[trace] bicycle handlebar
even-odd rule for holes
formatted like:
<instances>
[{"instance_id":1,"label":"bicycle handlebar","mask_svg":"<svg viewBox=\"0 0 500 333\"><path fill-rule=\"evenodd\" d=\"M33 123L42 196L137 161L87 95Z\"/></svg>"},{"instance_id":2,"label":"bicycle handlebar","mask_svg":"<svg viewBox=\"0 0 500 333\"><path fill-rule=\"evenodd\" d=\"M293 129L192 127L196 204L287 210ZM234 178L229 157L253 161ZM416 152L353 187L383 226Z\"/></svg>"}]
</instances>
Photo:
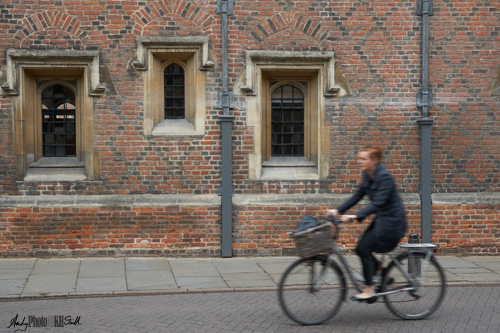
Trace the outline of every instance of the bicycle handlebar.
<instances>
[{"instance_id":1,"label":"bicycle handlebar","mask_svg":"<svg viewBox=\"0 0 500 333\"><path fill-rule=\"evenodd\" d=\"M329 222L337 226L343 223L341 219L336 217L332 217L326 216L325 219L326 222ZM349 222L351 222L349 223L356 222L354 221L356 220L351 218Z\"/></svg>"}]
</instances>

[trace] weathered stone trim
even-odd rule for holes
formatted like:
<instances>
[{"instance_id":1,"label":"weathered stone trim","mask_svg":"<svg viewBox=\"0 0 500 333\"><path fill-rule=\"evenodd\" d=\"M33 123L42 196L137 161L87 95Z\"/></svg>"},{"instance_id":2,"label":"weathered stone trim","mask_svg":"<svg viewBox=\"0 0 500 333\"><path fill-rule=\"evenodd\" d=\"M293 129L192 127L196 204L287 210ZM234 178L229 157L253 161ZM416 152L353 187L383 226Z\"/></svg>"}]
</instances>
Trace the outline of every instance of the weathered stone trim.
<instances>
[{"instance_id":1,"label":"weathered stone trim","mask_svg":"<svg viewBox=\"0 0 500 333\"><path fill-rule=\"evenodd\" d=\"M105 207L130 206L220 206L220 197L214 194L198 195L158 195L146 194L144 195L76 195L72 196L62 195L22 196L0 196L0 207L23 207L30 206L35 207L58 206L101 206ZM309 195L299 194L236 194L233 198L233 204L237 206L324 206L333 207L342 203L349 198L352 194L313 194ZM454 205L467 204L471 205L500 204L500 193L492 193L432 194L433 205ZM420 205L420 199L417 193L403 193L401 196L405 205ZM369 199L363 199L360 204L367 204Z\"/></svg>"},{"instance_id":2,"label":"weathered stone trim","mask_svg":"<svg viewBox=\"0 0 500 333\"><path fill-rule=\"evenodd\" d=\"M274 51L248 50L246 53L246 81L244 86L238 87L248 95L257 95L257 81L259 65L271 65L277 68L287 68L292 69L296 68L305 69L309 66L315 66L321 69L321 75L323 76L324 96L334 96L341 88L335 85L335 72L334 51L322 51L318 52L310 51Z\"/></svg>"},{"instance_id":3,"label":"weathered stone trim","mask_svg":"<svg viewBox=\"0 0 500 333\"><path fill-rule=\"evenodd\" d=\"M79 195L69 196L63 195L47 196L0 196L0 207L53 207L70 206L93 207L150 206L220 206L220 197L214 194L212 195L151 195L148 194L144 195Z\"/></svg>"},{"instance_id":4,"label":"weathered stone trim","mask_svg":"<svg viewBox=\"0 0 500 333\"><path fill-rule=\"evenodd\" d=\"M235 195L233 199L233 204L239 206L328 206L333 208L336 206L341 204L347 200L352 194L314 194L310 195L298 194L268 194L264 195L256 194L250 194L248 195ZM402 194L402 197L405 204L420 204L419 194ZM364 198L359 204L365 204L370 201Z\"/></svg>"},{"instance_id":5,"label":"weathered stone trim","mask_svg":"<svg viewBox=\"0 0 500 333\"><path fill-rule=\"evenodd\" d=\"M90 87L89 96L96 97L100 97L104 95L106 87L100 83L99 70L99 51L83 51L73 50L69 51L53 50L25 50L11 49L7 51L7 74L6 81L1 87L6 95L18 95L20 79L18 76L21 74L17 67L21 67L43 69L47 68L52 69L56 66L76 68L87 68L89 72L88 78Z\"/></svg>"},{"instance_id":6,"label":"weathered stone trim","mask_svg":"<svg viewBox=\"0 0 500 333\"><path fill-rule=\"evenodd\" d=\"M140 36L138 39L138 45L135 59L131 63L134 68L139 71L144 71L148 69L148 63L147 58L148 48L162 49L166 50L191 49L199 50L199 69L206 71L213 67L216 64L208 58L208 48L209 38L204 36L167 37L152 37L150 36L146 37Z\"/></svg>"}]
</instances>

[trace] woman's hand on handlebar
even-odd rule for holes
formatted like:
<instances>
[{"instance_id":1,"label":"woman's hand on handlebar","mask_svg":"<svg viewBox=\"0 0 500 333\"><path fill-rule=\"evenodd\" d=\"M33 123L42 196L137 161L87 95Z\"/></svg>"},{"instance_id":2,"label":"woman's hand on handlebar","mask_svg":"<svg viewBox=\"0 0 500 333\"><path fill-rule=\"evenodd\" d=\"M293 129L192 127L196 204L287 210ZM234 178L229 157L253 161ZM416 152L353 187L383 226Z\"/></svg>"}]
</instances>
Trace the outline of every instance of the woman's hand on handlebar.
<instances>
[{"instance_id":1,"label":"woman's hand on handlebar","mask_svg":"<svg viewBox=\"0 0 500 333\"><path fill-rule=\"evenodd\" d=\"M326 215L328 217L332 218L338 215L339 215L339 213L337 209L333 209L331 210L327 210Z\"/></svg>"},{"instance_id":2,"label":"woman's hand on handlebar","mask_svg":"<svg viewBox=\"0 0 500 333\"><path fill-rule=\"evenodd\" d=\"M343 215L339 217L342 222L345 223L354 222L358 217L355 215ZM327 210L326 216L330 218L331 218L335 217L339 215L339 213L337 209L333 209L331 210Z\"/></svg>"},{"instance_id":3,"label":"woman's hand on handlebar","mask_svg":"<svg viewBox=\"0 0 500 333\"><path fill-rule=\"evenodd\" d=\"M345 223L354 222L358 217L355 215L342 215L340 218L343 223Z\"/></svg>"}]
</instances>

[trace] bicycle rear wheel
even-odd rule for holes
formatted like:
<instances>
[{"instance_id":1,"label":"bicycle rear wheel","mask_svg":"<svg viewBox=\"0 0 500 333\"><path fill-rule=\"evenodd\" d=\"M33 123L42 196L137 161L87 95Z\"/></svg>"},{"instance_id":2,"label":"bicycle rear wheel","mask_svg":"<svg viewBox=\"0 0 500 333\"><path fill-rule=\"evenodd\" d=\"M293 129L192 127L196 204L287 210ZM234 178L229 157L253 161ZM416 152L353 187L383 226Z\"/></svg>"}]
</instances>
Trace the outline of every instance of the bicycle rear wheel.
<instances>
[{"instance_id":1,"label":"bicycle rear wheel","mask_svg":"<svg viewBox=\"0 0 500 333\"><path fill-rule=\"evenodd\" d=\"M345 296L346 290L346 284L342 272L336 263L332 262L326 266L326 256L316 256L311 258L301 259L295 262L286 270L281 279L278 290L278 295L280 306L289 318L303 325L312 325L319 324L333 317L338 311Z\"/></svg>"},{"instance_id":2,"label":"bicycle rear wheel","mask_svg":"<svg viewBox=\"0 0 500 333\"><path fill-rule=\"evenodd\" d=\"M407 291L402 291L384 296L385 303L391 312L400 318L413 320L426 318L438 309L444 298L446 287L445 274L433 255L426 261L426 254L422 252L408 252L400 255L396 258L401 264L403 269L414 279L416 283L415 290ZM397 290L403 288L410 287L410 281L403 273L398 265L393 260L384 271L382 283L382 292Z\"/></svg>"}]
</instances>

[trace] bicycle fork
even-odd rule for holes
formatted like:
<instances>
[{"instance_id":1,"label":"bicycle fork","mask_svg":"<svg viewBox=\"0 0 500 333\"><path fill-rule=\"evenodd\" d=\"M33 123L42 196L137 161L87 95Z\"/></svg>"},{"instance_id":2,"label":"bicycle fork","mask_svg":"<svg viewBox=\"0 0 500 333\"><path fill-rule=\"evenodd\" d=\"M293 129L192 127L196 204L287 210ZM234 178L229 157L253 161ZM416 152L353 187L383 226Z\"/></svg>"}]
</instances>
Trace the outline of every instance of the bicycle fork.
<instances>
[{"instance_id":1,"label":"bicycle fork","mask_svg":"<svg viewBox=\"0 0 500 333\"><path fill-rule=\"evenodd\" d=\"M322 266L321 271L318 276L315 271L315 261L311 262L311 268L310 280L311 278L310 285L311 287L309 291L312 293L318 291L325 278L327 270L328 265L330 265L331 261L330 255L329 257L328 255L326 260Z\"/></svg>"}]
</instances>

